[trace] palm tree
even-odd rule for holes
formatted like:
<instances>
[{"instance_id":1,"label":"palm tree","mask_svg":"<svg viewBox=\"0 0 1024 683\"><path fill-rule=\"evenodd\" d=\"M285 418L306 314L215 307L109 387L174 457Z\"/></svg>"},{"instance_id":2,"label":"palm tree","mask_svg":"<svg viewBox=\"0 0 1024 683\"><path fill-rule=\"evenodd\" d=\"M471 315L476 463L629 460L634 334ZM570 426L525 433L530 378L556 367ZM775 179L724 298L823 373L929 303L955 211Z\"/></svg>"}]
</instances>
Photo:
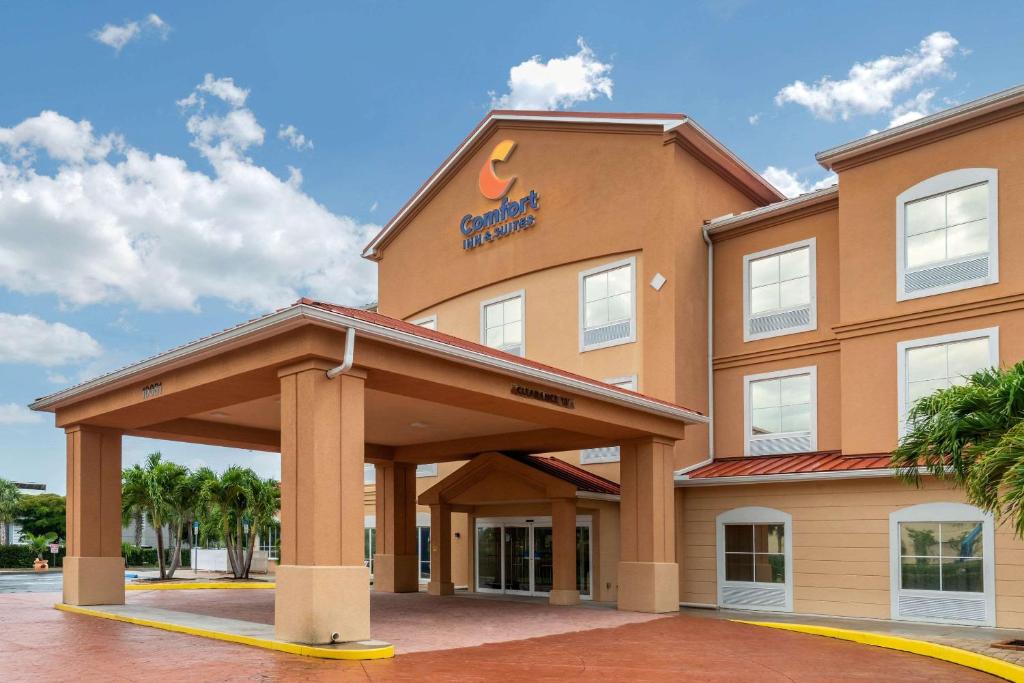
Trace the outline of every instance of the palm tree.
<instances>
[{"instance_id":1,"label":"palm tree","mask_svg":"<svg viewBox=\"0 0 1024 683\"><path fill-rule=\"evenodd\" d=\"M163 461L160 451L149 454L144 467L136 464L122 472L122 523L126 524L141 514L154 530L156 536L158 565L161 579L168 578L164 552L165 544L163 532L171 513L168 503L169 495L164 492L164 487L178 475L172 469L180 467Z\"/></svg>"},{"instance_id":2,"label":"palm tree","mask_svg":"<svg viewBox=\"0 0 1024 683\"><path fill-rule=\"evenodd\" d=\"M248 578L256 539L260 530L272 523L280 505L279 485L273 480L262 480L250 469L231 465L219 478L208 480L203 489L202 498L205 503L216 509L221 525L221 536L227 548L229 565L235 578Z\"/></svg>"},{"instance_id":3,"label":"palm tree","mask_svg":"<svg viewBox=\"0 0 1024 683\"><path fill-rule=\"evenodd\" d=\"M906 432L892 456L892 464L900 478L909 483L919 486L922 470L963 489L968 502L998 518L1006 518L1012 522L1017 536L1024 537L1024 361L1009 368L992 368L973 373L964 384L942 389L917 401L908 411Z\"/></svg>"},{"instance_id":4,"label":"palm tree","mask_svg":"<svg viewBox=\"0 0 1024 683\"><path fill-rule=\"evenodd\" d=\"M5 545L10 543L8 536L8 526L14 519L16 515L19 502L22 494L15 483L6 479L0 479L0 545Z\"/></svg>"}]
</instances>

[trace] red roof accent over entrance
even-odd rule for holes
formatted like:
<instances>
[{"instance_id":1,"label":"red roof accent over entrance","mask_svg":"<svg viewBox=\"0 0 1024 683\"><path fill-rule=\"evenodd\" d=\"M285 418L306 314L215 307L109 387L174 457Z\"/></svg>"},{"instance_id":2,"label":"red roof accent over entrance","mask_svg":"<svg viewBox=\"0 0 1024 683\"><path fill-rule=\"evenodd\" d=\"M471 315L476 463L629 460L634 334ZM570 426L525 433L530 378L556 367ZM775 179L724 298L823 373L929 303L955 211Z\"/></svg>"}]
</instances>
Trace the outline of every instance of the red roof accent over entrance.
<instances>
[{"instance_id":1,"label":"red roof accent over entrance","mask_svg":"<svg viewBox=\"0 0 1024 683\"><path fill-rule=\"evenodd\" d=\"M780 455L719 458L709 464L686 473L685 478L695 479L831 472L887 469L891 467L891 454L870 454L844 455L838 451L824 451L820 452Z\"/></svg>"},{"instance_id":2,"label":"red roof accent over entrance","mask_svg":"<svg viewBox=\"0 0 1024 683\"><path fill-rule=\"evenodd\" d=\"M575 485L578 490L594 493L613 495L620 495L620 484L607 479L567 462L553 457L534 455L525 456L509 456L522 463L551 475Z\"/></svg>"}]
</instances>

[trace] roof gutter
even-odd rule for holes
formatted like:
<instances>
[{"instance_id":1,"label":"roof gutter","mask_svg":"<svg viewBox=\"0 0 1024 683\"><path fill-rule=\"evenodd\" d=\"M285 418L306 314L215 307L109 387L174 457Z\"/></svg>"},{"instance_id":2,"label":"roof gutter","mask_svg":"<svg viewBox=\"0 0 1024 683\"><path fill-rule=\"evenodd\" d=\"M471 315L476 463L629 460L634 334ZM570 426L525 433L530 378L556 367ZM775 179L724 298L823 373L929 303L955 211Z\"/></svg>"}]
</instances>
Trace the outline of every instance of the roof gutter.
<instances>
[{"instance_id":1,"label":"roof gutter","mask_svg":"<svg viewBox=\"0 0 1024 683\"><path fill-rule=\"evenodd\" d=\"M353 327L349 327L346 331L346 341L344 355L342 364L327 371L326 375L329 380L348 372L352 367L354 359L354 345L356 333Z\"/></svg>"}]
</instances>

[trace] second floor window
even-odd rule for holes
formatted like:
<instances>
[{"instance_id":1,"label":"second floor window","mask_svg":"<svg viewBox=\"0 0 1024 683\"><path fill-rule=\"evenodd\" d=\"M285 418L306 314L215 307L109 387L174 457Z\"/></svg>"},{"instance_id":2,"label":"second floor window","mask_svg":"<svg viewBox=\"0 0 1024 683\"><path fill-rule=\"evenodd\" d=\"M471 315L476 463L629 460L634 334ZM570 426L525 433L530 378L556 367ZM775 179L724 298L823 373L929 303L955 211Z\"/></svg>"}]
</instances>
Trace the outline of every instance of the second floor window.
<instances>
[{"instance_id":1,"label":"second floor window","mask_svg":"<svg viewBox=\"0 0 1024 683\"><path fill-rule=\"evenodd\" d=\"M744 256L744 305L745 319L744 340L748 341L816 329L815 282L815 238Z\"/></svg>"},{"instance_id":2,"label":"second floor window","mask_svg":"<svg viewBox=\"0 0 1024 683\"><path fill-rule=\"evenodd\" d=\"M484 302L482 306L481 335L483 343L490 347L516 355L524 356L524 330L523 309L524 295L520 292Z\"/></svg>"},{"instance_id":3,"label":"second floor window","mask_svg":"<svg viewBox=\"0 0 1024 683\"><path fill-rule=\"evenodd\" d=\"M910 299L998 282L997 225L998 220L997 173L995 169L971 168L947 172L921 182L900 194L897 200L898 300Z\"/></svg>"},{"instance_id":4,"label":"second floor window","mask_svg":"<svg viewBox=\"0 0 1024 683\"><path fill-rule=\"evenodd\" d=\"M586 271L580 274L580 350L584 351L631 342L636 340L635 267L635 259L630 258Z\"/></svg>"},{"instance_id":5,"label":"second floor window","mask_svg":"<svg viewBox=\"0 0 1024 683\"><path fill-rule=\"evenodd\" d=\"M747 455L764 455L813 451L816 447L816 368L810 367L761 374L746 377L746 444L745 451Z\"/></svg>"}]
</instances>

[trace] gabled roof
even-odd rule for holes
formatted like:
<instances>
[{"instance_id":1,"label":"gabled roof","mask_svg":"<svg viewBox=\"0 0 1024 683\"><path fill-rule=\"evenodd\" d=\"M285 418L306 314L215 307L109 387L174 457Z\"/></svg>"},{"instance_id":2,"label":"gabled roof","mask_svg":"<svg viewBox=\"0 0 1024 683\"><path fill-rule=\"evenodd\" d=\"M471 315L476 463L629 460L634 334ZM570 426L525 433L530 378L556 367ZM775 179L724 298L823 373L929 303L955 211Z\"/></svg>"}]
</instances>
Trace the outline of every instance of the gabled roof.
<instances>
[{"instance_id":1,"label":"gabled roof","mask_svg":"<svg viewBox=\"0 0 1024 683\"><path fill-rule=\"evenodd\" d=\"M579 491L609 495L620 495L620 485L612 481L567 462L550 456L530 455L523 456L510 456L527 465L563 480L576 486Z\"/></svg>"},{"instance_id":2,"label":"gabled roof","mask_svg":"<svg viewBox=\"0 0 1024 683\"><path fill-rule=\"evenodd\" d=\"M351 329L364 336L434 354L455 362L491 369L521 378L529 379L689 424L708 422L708 418L693 410L656 398L513 355L371 311L322 302L305 298L288 307L173 349L95 379L38 399L30 405L30 409L52 411L71 402L114 387L148 378L177 365L211 355L225 348L302 324L314 323L344 330Z\"/></svg>"},{"instance_id":3,"label":"gabled roof","mask_svg":"<svg viewBox=\"0 0 1024 683\"><path fill-rule=\"evenodd\" d=\"M730 214L712 219L706 225L709 234L713 235L725 232L765 220L773 220L799 213L813 206L838 201L838 183L825 188L799 195L795 197L737 214Z\"/></svg>"},{"instance_id":4,"label":"gabled roof","mask_svg":"<svg viewBox=\"0 0 1024 683\"><path fill-rule=\"evenodd\" d=\"M676 482L678 486L728 484L764 483L820 479L853 478L879 476L893 476L895 472L891 467L891 457L889 453L845 455L838 451L822 451L810 453L717 458L708 464L676 476Z\"/></svg>"},{"instance_id":5,"label":"gabled roof","mask_svg":"<svg viewBox=\"0 0 1024 683\"><path fill-rule=\"evenodd\" d=\"M910 143L916 138L932 134L954 126L969 125L972 120L1002 111L1020 113L1024 100L1024 84L1013 87L924 117L820 152L815 155L817 160L823 167L833 171L837 166L850 165L845 162L858 157L875 153L881 154L885 149L896 146L900 143Z\"/></svg>"},{"instance_id":6,"label":"gabled roof","mask_svg":"<svg viewBox=\"0 0 1024 683\"><path fill-rule=\"evenodd\" d=\"M512 121L522 123L594 124L653 127L664 133L676 135L684 145L704 161L730 177L746 190L747 195L765 204L785 198L780 192L689 117L683 114L578 112L514 110L493 110L484 118L428 178L363 250L362 257L379 261L383 249L401 230L420 204L428 199L434 189L455 171L464 157L472 153L480 142L491 130L502 122Z\"/></svg>"}]
</instances>

